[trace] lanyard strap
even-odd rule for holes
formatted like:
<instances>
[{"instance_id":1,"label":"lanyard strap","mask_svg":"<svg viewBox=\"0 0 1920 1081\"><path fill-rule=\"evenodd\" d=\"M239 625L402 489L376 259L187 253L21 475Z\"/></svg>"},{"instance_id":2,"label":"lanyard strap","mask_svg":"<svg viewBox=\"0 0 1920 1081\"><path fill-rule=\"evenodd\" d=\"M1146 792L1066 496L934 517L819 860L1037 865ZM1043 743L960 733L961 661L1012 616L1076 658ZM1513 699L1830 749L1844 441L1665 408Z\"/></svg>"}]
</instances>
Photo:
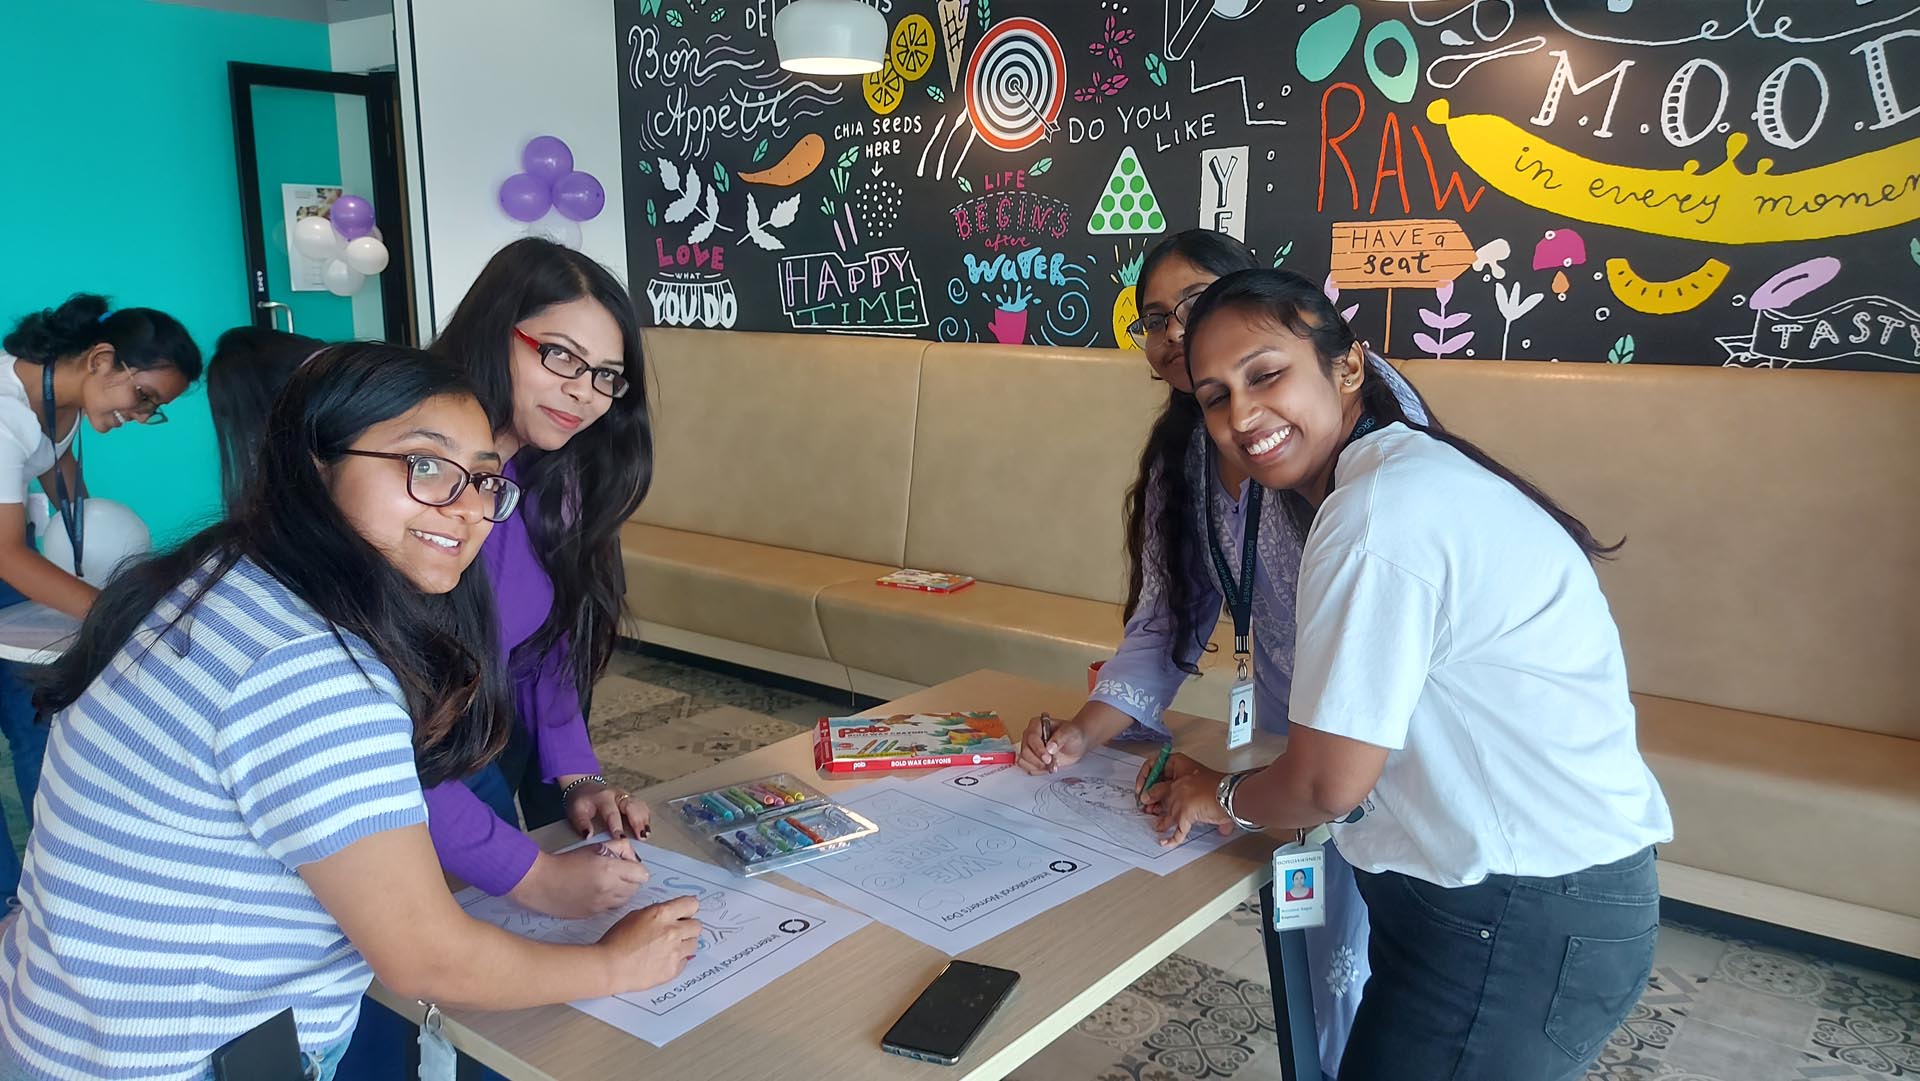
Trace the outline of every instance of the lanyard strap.
<instances>
[{"instance_id":1,"label":"lanyard strap","mask_svg":"<svg viewBox=\"0 0 1920 1081\"><path fill-rule=\"evenodd\" d=\"M1263 493L1261 485L1249 477L1245 522L1241 552L1241 572L1237 580L1232 573L1221 543L1217 523L1210 507L1205 514L1210 552L1226 598L1226 602L1234 624L1234 651L1237 657L1250 654L1250 630L1255 558ZM1379 423L1370 415L1363 415L1352 430L1345 445L1350 445L1376 428ZM1212 476L1217 476L1217 452L1210 445L1206 464Z\"/></svg>"},{"instance_id":2,"label":"lanyard strap","mask_svg":"<svg viewBox=\"0 0 1920 1081\"><path fill-rule=\"evenodd\" d=\"M78 500L69 496L57 452L53 467L55 489L52 494L70 542L73 555L73 572L77 578L82 572L84 532L83 508L78 505ZM43 408L50 440L57 446L53 364L49 362L43 365Z\"/></svg>"},{"instance_id":3,"label":"lanyard strap","mask_svg":"<svg viewBox=\"0 0 1920 1081\"><path fill-rule=\"evenodd\" d=\"M1222 547L1215 516L1209 507L1206 516L1210 550L1234 624L1234 651L1237 657L1250 654L1250 624L1257 544L1260 522L1263 490L1258 483L1249 479L1241 555L1241 573L1237 580L1233 575ZM1207 468L1217 476L1217 467L1214 453L1210 450Z\"/></svg>"}]
</instances>

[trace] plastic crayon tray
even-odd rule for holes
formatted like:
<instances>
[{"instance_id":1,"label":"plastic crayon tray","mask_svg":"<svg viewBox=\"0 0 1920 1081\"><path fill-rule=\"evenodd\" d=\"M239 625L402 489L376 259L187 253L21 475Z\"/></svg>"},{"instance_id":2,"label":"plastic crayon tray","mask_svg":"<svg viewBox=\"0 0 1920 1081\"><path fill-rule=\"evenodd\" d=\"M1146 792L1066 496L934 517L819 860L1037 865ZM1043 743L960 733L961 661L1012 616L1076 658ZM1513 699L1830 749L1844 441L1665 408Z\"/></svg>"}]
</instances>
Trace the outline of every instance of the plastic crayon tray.
<instances>
[{"instance_id":1,"label":"plastic crayon tray","mask_svg":"<svg viewBox=\"0 0 1920 1081\"><path fill-rule=\"evenodd\" d=\"M827 802L823 794L788 774L781 773L697 793L669 801L684 823L695 830L702 831L731 826L736 828L769 816L790 814L799 809Z\"/></svg>"},{"instance_id":2,"label":"plastic crayon tray","mask_svg":"<svg viewBox=\"0 0 1920 1081\"><path fill-rule=\"evenodd\" d=\"M870 820L829 801L822 793L784 772L668 801L687 826L705 837L725 861L749 877L788 867L835 852L879 830Z\"/></svg>"},{"instance_id":3,"label":"plastic crayon tray","mask_svg":"<svg viewBox=\"0 0 1920 1081\"><path fill-rule=\"evenodd\" d=\"M878 832L878 827L868 819L837 804L825 803L803 808L791 814L767 817L733 829L723 827L706 833L709 840L727 862L749 877L789 867L837 852Z\"/></svg>"}]
</instances>

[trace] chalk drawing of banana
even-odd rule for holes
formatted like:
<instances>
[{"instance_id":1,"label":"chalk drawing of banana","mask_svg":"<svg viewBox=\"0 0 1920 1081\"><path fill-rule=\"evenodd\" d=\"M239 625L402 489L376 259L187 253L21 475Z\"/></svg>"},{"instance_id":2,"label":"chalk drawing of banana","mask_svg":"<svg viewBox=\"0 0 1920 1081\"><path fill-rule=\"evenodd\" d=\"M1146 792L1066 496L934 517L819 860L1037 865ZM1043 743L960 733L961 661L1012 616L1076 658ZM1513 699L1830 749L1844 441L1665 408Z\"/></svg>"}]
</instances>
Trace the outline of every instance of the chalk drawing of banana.
<instances>
[{"instance_id":1,"label":"chalk drawing of banana","mask_svg":"<svg viewBox=\"0 0 1920 1081\"><path fill-rule=\"evenodd\" d=\"M1429 103L1427 117L1444 128L1462 161L1498 190L1522 203L1568 218L1662 236L1724 244L1752 244L1833 238L1885 229L1920 219L1920 138L1797 172L1773 174L1774 159L1759 158L1749 173L1735 164L1750 140L1738 131L1727 136L1725 162L1703 173L1695 160L1676 170L1655 170L1596 161L1557 145L1504 118L1489 114L1452 115L1447 98Z\"/></svg>"}]
</instances>

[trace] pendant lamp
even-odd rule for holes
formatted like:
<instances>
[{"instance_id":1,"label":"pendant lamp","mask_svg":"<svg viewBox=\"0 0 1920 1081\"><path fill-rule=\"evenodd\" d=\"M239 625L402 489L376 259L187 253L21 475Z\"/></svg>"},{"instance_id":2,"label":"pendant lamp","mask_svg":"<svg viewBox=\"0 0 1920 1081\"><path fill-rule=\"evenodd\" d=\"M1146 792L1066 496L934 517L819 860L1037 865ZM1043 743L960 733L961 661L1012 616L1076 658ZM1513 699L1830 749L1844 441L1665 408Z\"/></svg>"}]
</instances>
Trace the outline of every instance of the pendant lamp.
<instances>
[{"instance_id":1,"label":"pendant lamp","mask_svg":"<svg viewBox=\"0 0 1920 1081\"><path fill-rule=\"evenodd\" d=\"M888 42L887 20L875 8L854 0L795 0L778 11L773 22L773 33L781 68L799 73L836 76L859 75L882 70Z\"/></svg>"}]
</instances>

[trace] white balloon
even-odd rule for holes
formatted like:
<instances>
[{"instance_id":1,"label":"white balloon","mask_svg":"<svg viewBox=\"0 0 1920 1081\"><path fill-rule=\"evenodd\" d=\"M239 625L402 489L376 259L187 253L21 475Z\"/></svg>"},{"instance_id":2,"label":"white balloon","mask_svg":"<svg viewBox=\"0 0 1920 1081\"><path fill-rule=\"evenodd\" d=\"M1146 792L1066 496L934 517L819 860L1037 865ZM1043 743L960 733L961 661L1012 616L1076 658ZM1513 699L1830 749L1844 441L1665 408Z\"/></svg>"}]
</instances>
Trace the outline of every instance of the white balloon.
<instances>
[{"instance_id":1,"label":"white balloon","mask_svg":"<svg viewBox=\"0 0 1920 1081\"><path fill-rule=\"evenodd\" d=\"M364 284L365 276L352 268L343 260L335 259L327 265L322 276L326 288L335 295L344 297L352 295Z\"/></svg>"},{"instance_id":2,"label":"white balloon","mask_svg":"<svg viewBox=\"0 0 1920 1081\"><path fill-rule=\"evenodd\" d=\"M347 243L344 257L346 264L353 270L364 275L375 275L387 268L389 261L389 252L381 241L370 236L362 236Z\"/></svg>"},{"instance_id":3,"label":"white balloon","mask_svg":"<svg viewBox=\"0 0 1920 1081\"><path fill-rule=\"evenodd\" d=\"M540 219L527 225L525 229L525 235L540 237L574 250L580 250L583 242L583 235L580 223L567 218L556 211L551 211Z\"/></svg>"},{"instance_id":4,"label":"white balloon","mask_svg":"<svg viewBox=\"0 0 1920 1081\"><path fill-rule=\"evenodd\" d=\"M337 259L344 253L345 243L328 218L313 216L299 219L295 224L292 236L292 244L301 254L314 259Z\"/></svg>"},{"instance_id":5,"label":"white balloon","mask_svg":"<svg viewBox=\"0 0 1920 1081\"><path fill-rule=\"evenodd\" d=\"M104 587L110 579L127 561L147 553L152 546L148 526L129 508L113 500L89 496L81 502L81 517L84 524L82 579L95 587ZM72 545L66 531L63 515L54 514L43 535L42 556L63 570L73 573Z\"/></svg>"}]
</instances>

